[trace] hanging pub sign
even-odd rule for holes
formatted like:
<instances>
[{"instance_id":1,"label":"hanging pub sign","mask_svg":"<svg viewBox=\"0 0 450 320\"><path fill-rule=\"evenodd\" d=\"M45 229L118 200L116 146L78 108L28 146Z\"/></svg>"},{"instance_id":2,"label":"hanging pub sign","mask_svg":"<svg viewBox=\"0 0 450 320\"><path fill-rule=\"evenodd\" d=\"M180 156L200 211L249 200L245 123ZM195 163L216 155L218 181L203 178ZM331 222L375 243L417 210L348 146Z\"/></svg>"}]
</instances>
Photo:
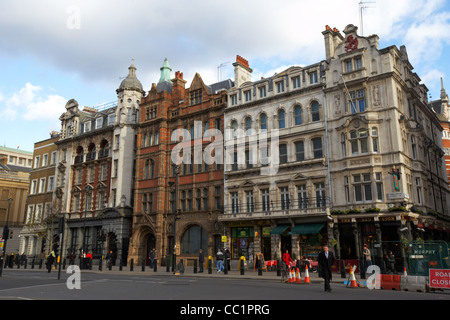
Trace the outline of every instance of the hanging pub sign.
<instances>
[{"instance_id":1,"label":"hanging pub sign","mask_svg":"<svg viewBox=\"0 0 450 320\"><path fill-rule=\"evenodd\" d=\"M394 165L392 172L389 173L392 174L393 178L394 189L397 191L400 190L400 186L399 181L401 178L401 173L400 169L396 169Z\"/></svg>"}]
</instances>

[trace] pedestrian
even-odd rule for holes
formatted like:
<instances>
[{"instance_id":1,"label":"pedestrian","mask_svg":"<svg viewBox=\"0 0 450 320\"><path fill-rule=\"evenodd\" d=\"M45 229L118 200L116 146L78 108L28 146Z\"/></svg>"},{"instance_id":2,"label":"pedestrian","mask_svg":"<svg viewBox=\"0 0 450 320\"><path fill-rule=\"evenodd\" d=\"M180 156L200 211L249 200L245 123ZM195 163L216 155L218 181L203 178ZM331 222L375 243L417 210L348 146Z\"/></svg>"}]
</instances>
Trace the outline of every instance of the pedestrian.
<instances>
[{"instance_id":1,"label":"pedestrian","mask_svg":"<svg viewBox=\"0 0 450 320\"><path fill-rule=\"evenodd\" d=\"M223 271L223 254L220 249L219 249L216 256L217 266L218 273L221 273L219 272Z\"/></svg>"},{"instance_id":2,"label":"pedestrian","mask_svg":"<svg viewBox=\"0 0 450 320\"><path fill-rule=\"evenodd\" d=\"M155 250L155 248L153 248L150 252L149 257L150 255L150 268L154 267L153 266L154 261L156 253Z\"/></svg>"},{"instance_id":3,"label":"pedestrian","mask_svg":"<svg viewBox=\"0 0 450 320\"><path fill-rule=\"evenodd\" d=\"M388 271L394 273L395 273L395 257L392 251L391 250L387 256L386 262Z\"/></svg>"},{"instance_id":4,"label":"pedestrian","mask_svg":"<svg viewBox=\"0 0 450 320\"><path fill-rule=\"evenodd\" d=\"M283 254L282 259L285 263L288 268L290 268L290 263L294 260L292 260L290 255L287 249L286 252Z\"/></svg>"},{"instance_id":5,"label":"pedestrian","mask_svg":"<svg viewBox=\"0 0 450 320\"><path fill-rule=\"evenodd\" d=\"M20 258L20 265L24 265L27 258L25 253L24 251Z\"/></svg>"},{"instance_id":6,"label":"pedestrian","mask_svg":"<svg viewBox=\"0 0 450 320\"><path fill-rule=\"evenodd\" d=\"M108 268L112 267L112 260L113 258L112 251L110 250L107 255L106 258L107 262L107 266Z\"/></svg>"},{"instance_id":7,"label":"pedestrian","mask_svg":"<svg viewBox=\"0 0 450 320\"><path fill-rule=\"evenodd\" d=\"M329 251L329 247L327 245L323 246L323 251L320 252L318 257L318 261L319 275L320 276L324 279L324 287L325 291L330 292L331 292L331 289L330 282L332 279L332 273L331 268L332 266L335 262L335 258L333 252Z\"/></svg>"},{"instance_id":8,"label":"pedestrian","mask_svg":"<svg viewBox=\"0 0 450 320\"><path fill-rule=\"evenodd\" d=\"M363 253L364 265L365 269L367 270L367 269L371 264L371 255L370 251L367 246L368 245L364 245L363 249Z\"/></svg>"},{"instance_id":9,"label":"pedestrian","mask_svg":"<svg viewBox=\"0 0 450 320\"><path fill-rule=\"evenodd\" d=\"M176 267L175 274L178 273L181 275L184 274L185 269L184 266L183 259L180 259L180 260L177 265Z\"/></svg>"},{"instance_id":10,"label":"pedestrian","mask_svg":"<svg viewBox=\"0 0 450 320\"><path fill-rule=\"evenodd\" d=\"M70 255L69 256L69 265L74 265L75 255L73 251L72 251Z\"/></svg>"},{"instance_id":11,"label":"pedestrian","mask_svg":"<svg viewBox=\"0 0 450 320\"><path fill-rule=\"evenodd\" d=\"M203 273L204 269L203 271L204 257L203 251L201 248L199 251L199 259L198 257L199 263L199 273Z\"/></svg>"},{"instance_id":12,"label":"pedestrian","mask_svg":"<svg viewBox=\"0 0 450 320\"><path fill-rule=\"evenodd\" d=\"M91 251L90 251L86 254L87 264L87 269L92 270L92 261L93 257Z\"/></svg>"},{"instance_id":13,"label":"pedestrian","mask_svg":"<svg viewBox=\"0 0 450 320\"><path fill-rule=\"evenodd\" d=\"M52 267L55 260L55 255L54 251L51 251L48 255L46 264L48 272L49 274L51 271Z\"/></svg>"}]
</instances>

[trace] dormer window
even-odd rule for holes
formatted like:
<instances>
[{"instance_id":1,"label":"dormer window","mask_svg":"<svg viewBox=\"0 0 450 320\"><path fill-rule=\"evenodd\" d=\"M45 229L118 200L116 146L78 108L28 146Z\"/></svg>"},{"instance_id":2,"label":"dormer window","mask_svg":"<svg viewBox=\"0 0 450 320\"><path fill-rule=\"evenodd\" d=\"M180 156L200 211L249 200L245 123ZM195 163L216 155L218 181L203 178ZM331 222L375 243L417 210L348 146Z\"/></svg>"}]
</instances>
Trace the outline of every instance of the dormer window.
<instances>
[{"instance_id":1,"label":"dormer window","mask_svg":"<svg viewBox=\"0 0 450 320\"><path fill-rule=\"evenodd\" d=\"M251 100L251 90L247 90L249 91L245 91L244 94L245 98L245 102L250 102Z\"/></svg>"},{"instance_id":2,"label":"dormer window","mask_svg":"<svg viewBox=\"0 0 450 320\"><path fill-rule=\"evenodd\" d=\"M297 77L293 77L292 80L292 85L293 89L297 89L300 88L301 83L300 82L300 76L295 76Z\"/></svg>"},{"instance_id":3,"label":"dormer window","mask_svg":"<svg viewBox=\"0 0 450 320\"><path fill-rule=\"evenodd\" d=\"M235 94L231 95L230 96L231 104L232 106L237 105L237 95Z\"/></svg>"},{"instance_id":4,"label":"dormer window","mask_svg":"<svg viewBox=\"0 0 450 320\"><path fill-rule=\"evenodd\" d=\"M258 88L259 90L259 97L261 98L265 98L266 96L266 88L267 87L263 86Z\"/></svg>"},{"instance_id":5,"label":"dormer window","mask_svg":"<svg viewBox=\"0 0 450 320\"><path fill-rule=\"evenodd\" d=\"M313 84L318 83L318 76L317 71L313 71L315 72L310 72L309 75L310 84Z\"/></svg>"},{"instance_id":6,"label":"dormer window","mask_svg":"<svg viewBox=\"0 0 450 320\"><path fill-rule=\"evenodd\" d=\"M84 132L88 132L91 131L91 121L86 121L84 124Z\"/></svg>"},{"instance_id":7,"label":"dormer window","mask_svg":"<svg viewBox=\"0 0 450 320\"><path fill-rule=\"evenodd\" d=\"M281 81L276 83L277 89L277 93L283 93L285 89L284 88L284 83L285 82Z\"/></svg>"}]
</instances>

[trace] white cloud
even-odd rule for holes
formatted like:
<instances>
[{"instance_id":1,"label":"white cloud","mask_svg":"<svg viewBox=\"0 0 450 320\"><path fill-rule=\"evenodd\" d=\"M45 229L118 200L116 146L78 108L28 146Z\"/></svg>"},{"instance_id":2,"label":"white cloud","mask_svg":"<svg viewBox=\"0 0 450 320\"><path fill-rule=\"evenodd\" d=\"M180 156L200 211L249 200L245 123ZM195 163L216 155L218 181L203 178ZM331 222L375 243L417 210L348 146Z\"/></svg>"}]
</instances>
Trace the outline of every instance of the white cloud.
<instances>
[{"instance_id":1,"label":"white cloud","mask_svg":"<svg viewBox=\"0 0 450 320\"><path fill-rule=\"evenodd\" d=\"M65 110L66 99L58 95L38 95L42 92L42 87L33 85L30 83L26 83L25 86L18 91L12 94L8 97L3 97L4 110L0 115L0 116L10 120L15 120L18 116L25 120L52 120L59 117Z\"/></svg>"},{"instance_id":2,"label":"white cloud","mask_svg":"<svg viewBox=\"0 0 450 320\"><path fill-rule=\"evenodd\" d=\"M153 0L131 0L114 3L104 0L91 1L85 0L72 1L34 0L1 0L0 5L0 29L8 30L0 39L0 50L18 55L31 54L37 57L42 63L54 66L66 72L76 72L85 81L90 83L103 82L115 89L120 84L119 77L125 77L132 57L138 69L138 76L147 91L159 78L159 69L166 56L174 70L181 70L188 81L199 71L206 83L217 81L217 66L226 61L233 61L238 54L249 60L251 68L257 69L256 63L262 62L260 68L277 69L279 65L307 65L325 59L322 32L327 24L342 31L347 24L359 25L359 0L324 1L292 0L268 1L249 0L209 1L192 0L188 2L184 0L159 1ZM435 41L439 36L448 37L442 27L448 27L447 13L444 9L445 0L427 0L423 1L407 0L375 0L373 6L364 10L364 35L377 34L385 45L406 45L410 56L420 64L424 58L440 57L443 48ZM68 22L79 22L79 28L68 28ZM74 6L80 10L68 10Z\"/></svg>"}]
</instances>

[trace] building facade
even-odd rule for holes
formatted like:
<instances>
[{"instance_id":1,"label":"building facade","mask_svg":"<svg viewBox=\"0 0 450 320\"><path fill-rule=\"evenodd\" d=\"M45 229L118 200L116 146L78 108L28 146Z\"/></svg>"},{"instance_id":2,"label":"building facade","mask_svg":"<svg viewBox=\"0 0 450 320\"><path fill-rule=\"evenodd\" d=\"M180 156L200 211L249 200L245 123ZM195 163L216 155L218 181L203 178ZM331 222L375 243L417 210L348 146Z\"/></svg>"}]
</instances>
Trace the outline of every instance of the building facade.
<instances>
[{"instance_id":1,"label":"building facade","mask_svg":"<svg viewBox=\"0 0 450 320\"><path fill-rule=\"evenodd\" d=\"M218 219L228 225L229 243L234 260L242 256L250 260L257 253L262 253L265 259L278 259L286 250L296 257L304 256L315 257L321 245L331 244L339 259L361 260L363 245L378 249L372 251L375 259L381 259L388 250L395 250L398 257L404 254L399 245L418 239L449 240L449 200L440 121L428 104L427 89L413 69L404 46L379 49L377 36L362 37L357 34L357 27L348 24L343 33L327 26L323 33L326 59L308 67L292 67L267 79L251 81L251 70L246 60L238 56L235 65L235 87L228 91L228 104L225 110L225 125L231 132L225 143L226 163L224 185L224 215Z\"/></svg>"},{"instance_id":2,"label":"building facade","mask_svg":"<svg viewBox=\"0 0 450 320\"><path fill-rule=\"evenodd\" d=\"M59 132L52 132L49 139L34 143L33 162L33 167L30 173L30 188L28 194L25 220L25 224L21 231L20 254L24 253L29 257L38 257L45 258L42 254L45 249L51 250L54 244L57 244L59 239L53 238L53 234L52 230L56 227L54 217L58 211L54 199L54 192L56 188L56 179L55 174L57 162L58 146L54 143L59 140Z\"/></svg>"},{"instance_id":3,"label":"building facade","mask_svg":"<svg viewBox=\"0 0 450 320\"><path fill-rule=\"evenodd\" d=\"M380 248L374 252L377 259L382 259L387 250L397 250L396 255L400 256L398 241L408 242L417 239L432 240L448 238L449 223L449 196L443 156L441 132L442 128L436 115L428 105L427 90L409 62L406 48L393 46L379 49L377 36L362 37L357 34L357 27L348 24L342 35L337 29L327 28L323 33L325 41L327 64L324 90L328 116L328 126L330 141L330 171L332 191L331 210L334 238L337 242L336 250L339 257L347 259L360 259L363 244Z\"/></svg>"},{"instance_id":4,"label":"building facade","mask_svg":"<svg viewBox=\"0 0 450 320\"><path fill-rule=\"evenodd\" d=\"M222 213L223 199L223 166L219 163L209 163L205 160L206 148L211 143L211 136L221 138L223 130L223 110L226 104L226 91L233 83L229 80L207 86L197 73L188 88L181 72L177 71L173 80L170 75L171 68L166 58L161 69L161 77L157 84L153 84L147 95L142 99L137 144L135 207L133 215L133 233L130 246L130 257L138 264L149 263L149 252L155 248L162 264L171 263L173 253L190 265L198 256L199 249L203 249L205 256L214 255L221 243L222 227L217 218ZM175 212L179 213L179 220L175 220Z\"/></svg>"},{"instance_id":5,"label":"building facade","mask_svg":"<svg viewBox=\"0 0 450 320\"><path fill-rule=\"evenodd\" d=\"M141 99L143 94L142 85L136 77L136 68L133 63L129 68L129 74L122 82L117 90L118 102L105 106L102 110L84 107L81 111L76 100L69 100L66 105L66 111L61 117L61 137L57 143L59 155L56 173L57 179L56 197L59 211L65 217L66 227L64 253L65 257L72 252L79 257L91 250L94 258L100 257L107 252L112 254L115 263L121 259L126 264L128 252L132 213L135 155L135 132Z\"/></svg>"},{"instance_id":6,"label":"building facade","mask_svg":"<svg viewBox=\"0 0 450 320\"><path fill-rule=\"evenodd\" d=\"M444 87L443 79L441 77L441 90L440 99L431 101L430 104L431 108L433 109L437 116L443 129L442 134L443 150L444 148L446 170L447 174L447 179L450 186L450 119L449 100L448 96Z\"/></svg>"},{"instance_id":7,"label":"building facade","mask_svg":"<svg viewBox=\"0 0 450 320\"><path fill-rule=\"evenodd\" d=\"M329 186L326 162L326 142L324 97L321 79L324 67L323 61L307 67L292 67L271 77L251 82L251 69L245 59L238 56L234 64L236 86L228 91L228 104L225 110L225 126L229 130L225 145L225 193L224 214L219 219L227 224L228 245L231 250L232 259L238 259L242 256L251 261L256 253L263 253L265 260L279 259L286 250L296 258L318 253L323 237L327 238L327 217L329 213Z\"/></svg>"},{"instance_id":8,"label":"building facade","mask_svg":"<svg viewBox=\"0 0 450 320\"><path fill-rule=\"evenodd\" d=\"M8 222L11 237L8 241L7 250L7 254L13 253L16 254L20 249L19 245L20 240L19 237L20 231L24 223L26 207L27 196L30 184L29 176L32 165L33 153L27 151L5 147L0 147L0 227L4 227L7 220ZM13 199L10 201L7 199Z\"/></svg>"}]
</instances>

